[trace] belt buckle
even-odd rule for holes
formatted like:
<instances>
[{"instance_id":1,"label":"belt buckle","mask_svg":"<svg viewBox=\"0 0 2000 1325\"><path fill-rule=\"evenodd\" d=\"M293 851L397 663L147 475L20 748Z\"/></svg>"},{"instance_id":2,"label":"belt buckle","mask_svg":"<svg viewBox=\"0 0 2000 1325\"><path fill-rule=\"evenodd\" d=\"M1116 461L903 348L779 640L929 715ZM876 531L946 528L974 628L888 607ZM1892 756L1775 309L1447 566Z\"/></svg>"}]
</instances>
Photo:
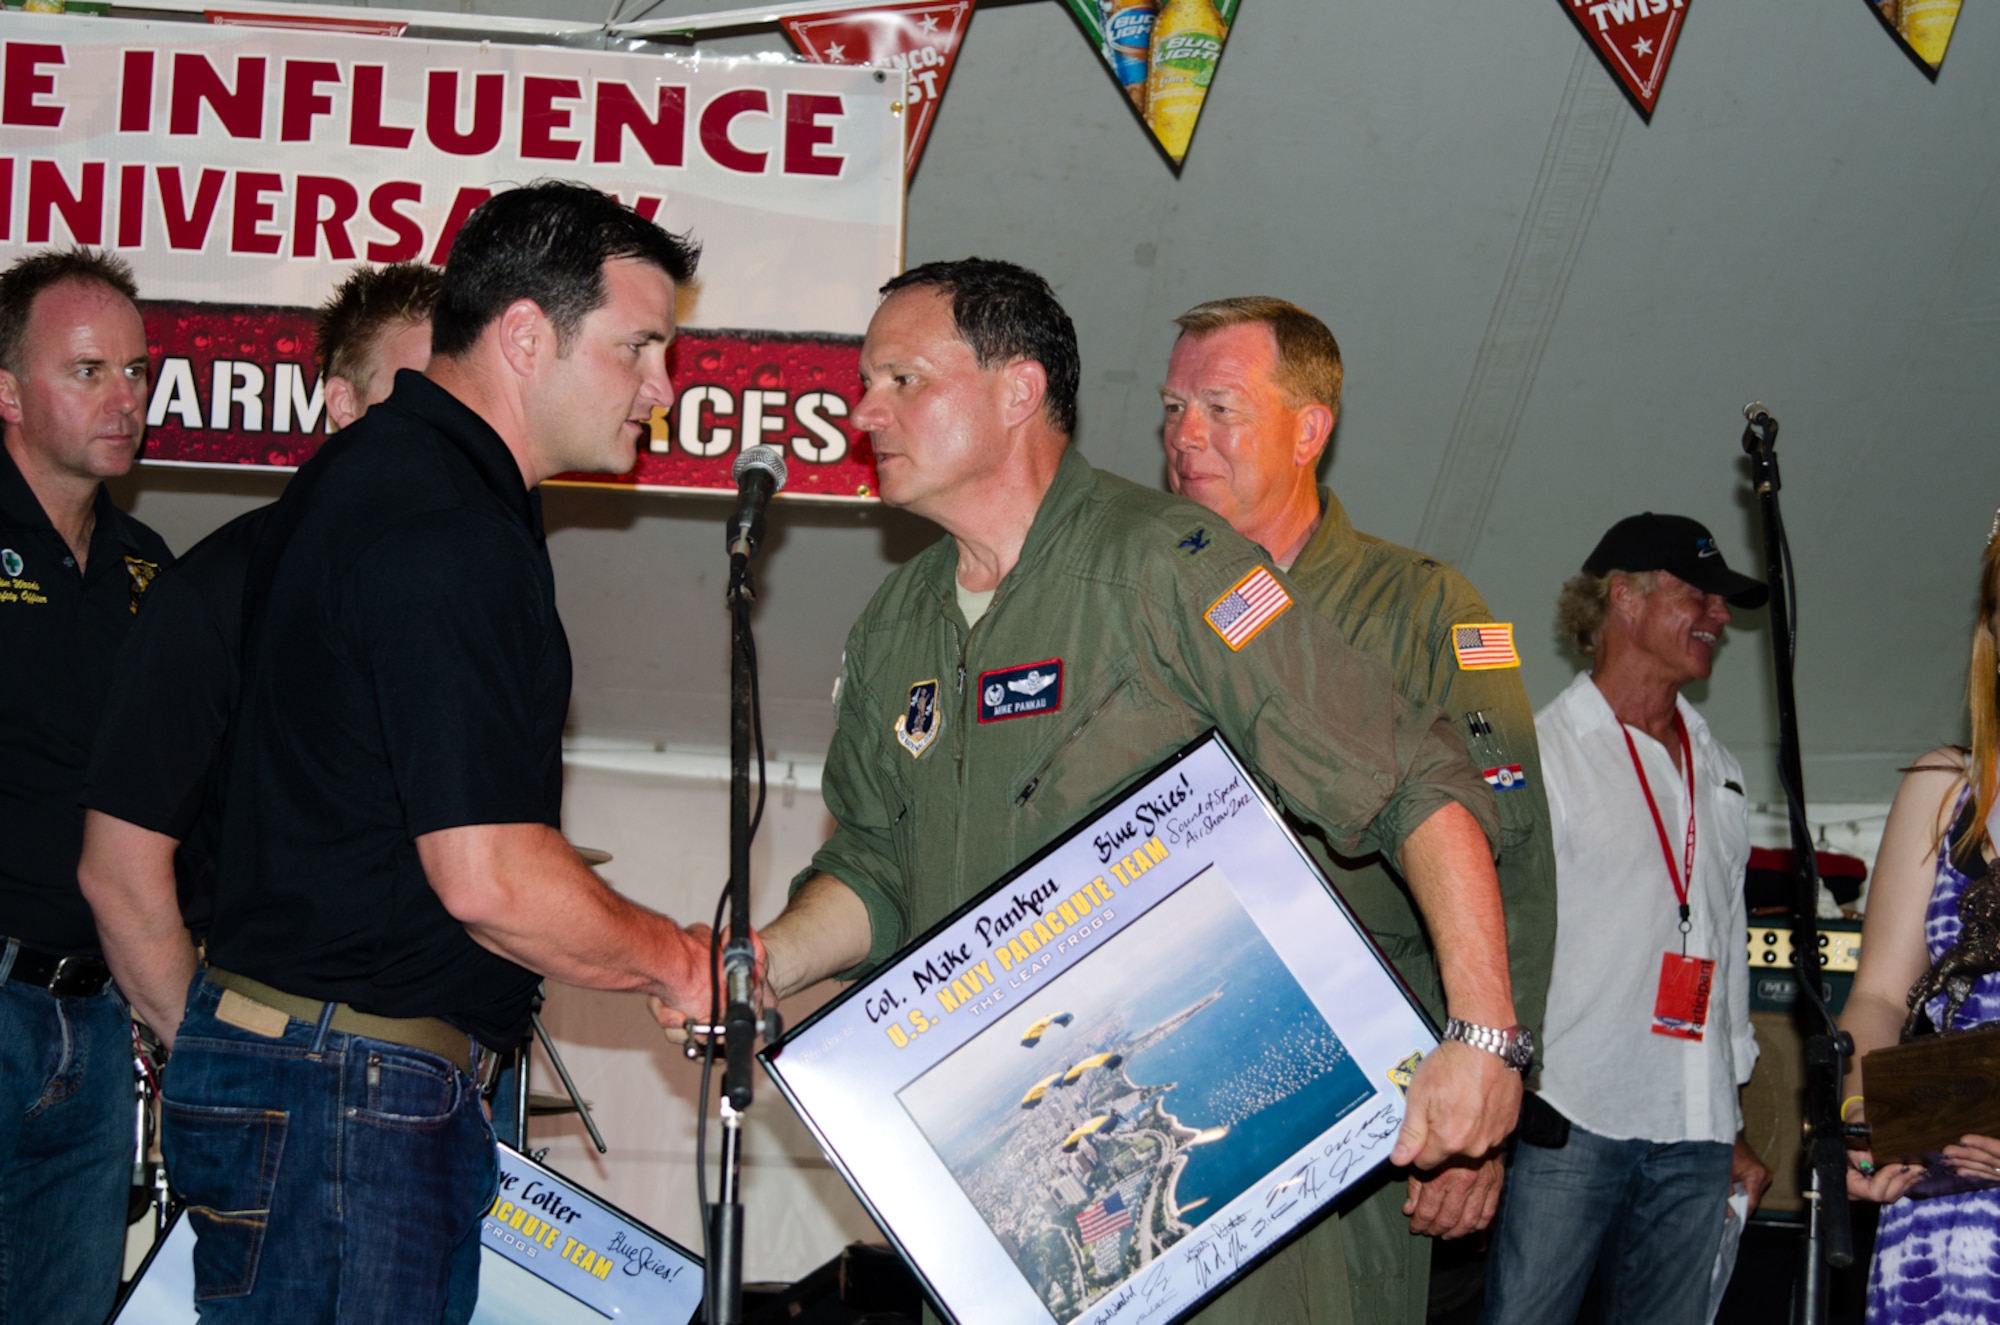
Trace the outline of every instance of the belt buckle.
<instances>
[{"instance_id":1,"label":"belt buckle","mask_svg":"<svg viewBox=\"0 0 2000 1325\"><path fill-rule=\"evenodd\" d=\"M46 985L47 990L51 995L64 996L63 987L72 963L78 959L73 956L67 955L58 958L55 969Z\"/></svg>"}]
</instances>

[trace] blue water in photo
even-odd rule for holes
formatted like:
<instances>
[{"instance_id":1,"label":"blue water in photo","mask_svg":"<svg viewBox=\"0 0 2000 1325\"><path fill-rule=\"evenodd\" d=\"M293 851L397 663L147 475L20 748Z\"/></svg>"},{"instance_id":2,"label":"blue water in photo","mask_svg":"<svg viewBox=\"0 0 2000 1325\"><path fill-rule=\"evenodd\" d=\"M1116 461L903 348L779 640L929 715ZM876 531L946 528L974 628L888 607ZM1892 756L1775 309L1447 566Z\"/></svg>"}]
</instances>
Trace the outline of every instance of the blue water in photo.
<instances>
[{"instance_id":1,"label":"blue water in photo","mask_svg":"<svg viewBox=\"0 0 2000 1325\"><path fill-rule=\"evenodd\" d=\"M1367 1079L1274 952L1258 940L1244 945L1221 964L1229 975L1221 998L1197 1017L1199 1034L1177 1035L1132 1057L1125 1066L1129 1078L1140 1085L1178 1083L1163 1097L1164 1108L1189 1128L1230 1127L1224 1138L1193 1148L1175 1194L1182 1208L1207 1197L1207 1204L1187 1213L1187 1222L1197 1225L1372 1095Z\"/></svg>"}]
</instances>

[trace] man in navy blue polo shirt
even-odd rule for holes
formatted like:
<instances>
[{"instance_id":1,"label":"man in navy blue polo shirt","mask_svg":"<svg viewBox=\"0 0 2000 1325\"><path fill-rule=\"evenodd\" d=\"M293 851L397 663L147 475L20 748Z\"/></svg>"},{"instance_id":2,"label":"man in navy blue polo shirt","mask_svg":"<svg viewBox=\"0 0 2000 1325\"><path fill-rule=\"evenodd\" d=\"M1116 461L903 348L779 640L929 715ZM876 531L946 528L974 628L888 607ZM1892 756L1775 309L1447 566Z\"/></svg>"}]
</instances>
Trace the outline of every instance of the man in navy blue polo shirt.
<instances>
[{"instance_id":1,"label":"man in navy blue polo shirt","mask_svg":"<svg viewBox=\"0 0 2000 1325\"><path fill-rule=\"evenodd\" d=\"M473 1075L481 1051L518 1045L540 978L685 1000L706 987L707 936L621 898L579 862L558 830L570 653L557 613L536 485L563 471L624 472L672 390L665 369L678 285L693 273L694 249L601 192L546 182L497 194L458 233L433 318L433 359L301 468L258 536L245 589L241 699L224 757L223 824L208 969L192 986L163 1095L165 1158L197 1233L194 1276L204 1321L465 1322L477 1299L478 1219L492 1199L496 1155Z\"/></svg>"},{"instance_id":2,"label":"man in navy blue polo shirt","mask_svg":"<svg viewBox=\"0 0 2000 1325\"><path fill-rule=\"evenodd\" d=\"M81 249L29 255L0 275L0 652L6 679L0 686L0 985L0 1322L98 1322L109 1312L120 1277L131 1161L133 1094L128 1009L110 979L76 875L84 815L79 800L94 731L120 647L146 588L171 555L158 536L114 506L101 481L128 473L141 443L147 399L148 345L130 270L114 257Z\"/></svg>"},{"instance_id":3,"label":"man in navy blue polo shirt","mask_svg":"<svg viewBox=\"0 0 2000 1325\"><path fill-rule=\"evenodd\" d=\"M206 933L210 919L220 818L216 765L238 698L243 585L256 538L274 507L262 506L216 529L155 580L106 699L82 797L86 810L78 880L92 907L106 960L134 1010L171 1051L197 962L194 936ZM441 273L425 263L356 268L317 312L314 345L328 421L334 431L346 427L387 396L400 368L424 369L430 357L431 311L441 284Z\"/></svg>"}]
</instances>

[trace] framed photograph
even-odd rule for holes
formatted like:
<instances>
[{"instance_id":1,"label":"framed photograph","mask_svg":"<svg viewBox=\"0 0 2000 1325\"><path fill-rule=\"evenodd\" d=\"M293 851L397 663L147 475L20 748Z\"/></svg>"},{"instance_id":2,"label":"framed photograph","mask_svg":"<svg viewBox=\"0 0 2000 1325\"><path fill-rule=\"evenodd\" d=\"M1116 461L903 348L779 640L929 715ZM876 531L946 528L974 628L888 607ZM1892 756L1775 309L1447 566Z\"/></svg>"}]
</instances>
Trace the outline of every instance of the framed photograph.
<instances>
[{"instance_id":1,"label":"framed photograph","mask_svg":"<svg viewBox=\"0 0 2000 1325\"><path fill-rule=\"evenodd\" d=\"M933 1297L958 1323L1180 1321L1316 1220L1334 1199L1387 1158L1401 1125L1409 1076L1438 1041L1428 1020L1225 742L1212 731L1133 784L1107 806L898 954L761 1055L767 1069Z\"/></svg>"},{"instance_id":2,"label":"framed photograph","mask_svg":"<svg viewBox=\"0 0 2000 1325\"><path fill-rule=\"evenodd\" d=\"M636 1325L688 1325L703 1303L703 1267L697 1256L558 1174L503 1144L498 1146L497 1194L482 1220L479 1299L470 1325L602 1325L606 1321L632 1322ZM111 1325L196 1325L192 1224L178 1212L159 1238L112 1317Z\"/></svg>"}]
</instances>

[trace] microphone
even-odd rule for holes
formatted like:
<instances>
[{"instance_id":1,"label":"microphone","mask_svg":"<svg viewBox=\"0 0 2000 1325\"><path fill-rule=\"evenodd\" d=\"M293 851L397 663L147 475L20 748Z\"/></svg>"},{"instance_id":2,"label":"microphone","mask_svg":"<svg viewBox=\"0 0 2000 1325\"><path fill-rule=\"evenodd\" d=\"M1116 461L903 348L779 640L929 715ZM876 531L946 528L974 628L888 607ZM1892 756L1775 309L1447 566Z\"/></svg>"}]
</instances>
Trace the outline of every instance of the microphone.
<instances>
[{"instance_id":1,"label":"microphone","mask_svg":"<svg viewBox=\"0 0 2000 1325\"><path fill-rule=\"evenodd\" d=\"M1742 440L1745 451L1750 454L1761 448L1767 449L1774 445L1779 428L1778 422L1761 401L1753 401L1743 406L1743 413L1748 424Z\"/></svg>"},{"instance_id":2,"label":"microphone","mask_svg":"<svg viewBox=\"0 0 2000 1325\"><path fill-rule=\"evenodd\" d=\"M781 490L786 482L787 470L783 452L775 446L759 445L744 450L733 464L732 476L739 489L738 503L726 526L726 544L731 555L750 558L756 555L765 531L765 507L775 493Z\"/></svg>"}]
</instances>

